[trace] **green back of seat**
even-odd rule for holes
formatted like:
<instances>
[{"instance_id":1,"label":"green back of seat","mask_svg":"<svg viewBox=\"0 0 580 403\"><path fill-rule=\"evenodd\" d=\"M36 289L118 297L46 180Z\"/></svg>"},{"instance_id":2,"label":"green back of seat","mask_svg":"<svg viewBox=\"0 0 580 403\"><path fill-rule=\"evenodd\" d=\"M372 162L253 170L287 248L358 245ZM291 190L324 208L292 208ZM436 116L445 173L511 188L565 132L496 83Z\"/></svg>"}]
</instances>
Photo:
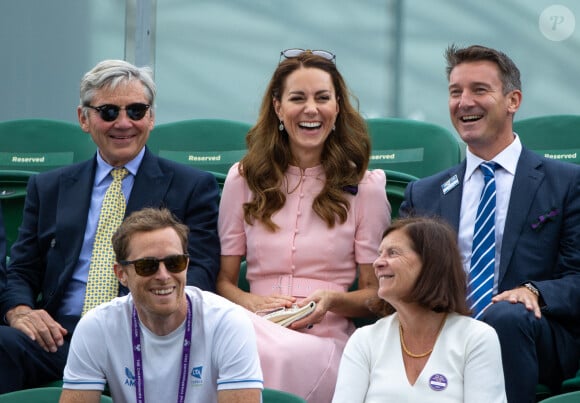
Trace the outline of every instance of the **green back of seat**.
<instances>
[{"instance_id":1,"label":"green back of seat","mask_svg":"<svg viewBox=\"0 0 580 403\"><path fill-rule=\"evenodd\" d=\"M58 403L62 390L60 387L39 387L41 388L26 389L4 394L0 394L0 403ZM113 401L111 397L103 395L102 394L100 402L103 403L112 403Z\"/></svg>"},{"instance_id":2,"label":"green back of seat","mask_svg":"<svg viewBox=\"0 0 580 403\"><path fill-rule=\"evenodd\" d=\"M246 151L245 137L251 126L247 123L229 120L217 119L194 119L157 125L150 135L148 145L151 151L162 157L186 164L205 170L226 174L231 166L245 155Z\"/></svg>"},{"instance_id":3,"label":"green back of seat","mask_svg":"<svg viewBox=\"0 0 580 403\"><path fill-rule=\"evenodd\" d=\"M0 169L9 169L41 172L88 159L92 157L97 149L90 135L81 130L78 124L61 121L41 119L25 119L0 122Z\"/></svg>"},{"instance_id":4,"label":"green back of seat","mask_svg":"<svg viewBox=\"0 0 580 403\"><path fill-rule=\"evenodd\" d=\"M224 173L212 171L209 171L214 177L216 180L219 188L220 196L225 184L225 180L228 174Z\"/></svg>"},{"instance_id":5,"label":"green back of seat","mask_svg":"<svg viewBox=\"0 0 580 403\"><path fill-rule=\"evenodd\" d=\"M412 181L419 179L415 176L392 170L385 170L387 181L386 190L388 199L392 208L391 217L393 220L397 218L400 206L404 199L404 194L407 184Z\"/></svg>"},{"instance_id":6,"label":"green back of seat","mask_svg":"<svg viewBox=\"0 0 580 403\"><path fill-rule=\"evenodd\" d=\"M238 288L239 288L244 291L249 292L250 292L250 286L246 276L247 274L247 262L243 258L240 265L240 269L238 281Z\"/></svg>"},{"instance_id":7,"label":"green back of seat","mask_svg":"<svg viewBox=\"0 0 580 403\"><path fill-rule=\"evenodd\" d=\"M580 115L552 115L525 119L514 122L514 130L519 136L523 144L528 148L546 157L556 159L573 163L580 164Z\"/></svg>"},{"instance_id":8,"label":"green back of seat","mask_svg":"<svg viewBox=\"0 0 580 403\"><path fill-rule=\"evenodd\" d=\"M580 402L580 391L574 391L576 392L572 392L558 395L550 397L546 399L542 400L542 403L576 403Z\"/></svg>"},{"instance_id":9,"label":"green back of seat","mask_svg":"<svg viewBox=\"0 0 580 403\"><path fill-rule=\"evenodd\" d=\"M402 172L421 178L431 175L448 168L460 162L462 157L462 152L460 141L450 132L444 128L431 123L395 118L376 118L366 119L372 143L372 148L369 168L377 168Z\"/></svg>"},{"instance_id":10,"label":"green back of seat","mask_svg":"<svg viewBox=\"0 0 580 403\"><path fill-rule=\"evenodd\" d=\"M286 392L268 388L264 388L262 392L262 402L265 403L306 403L306 401L300 397Z\"/></svg>"},{"instance_id":11,"label":"green back of seat","mask_svg":"<svg viewBox=\"0 0 580 403\"><path fill-rule=\"evenodd\" d=\"M21 224L22 220L24 204L28 179L32 175L38 174L37 172L31 171L5 170L0 170L0 202L2 207L2 211L6 235L6 254L10 255L10 249L17 237L19 228Z\"/></svg>"},{"instance_id":12,"label":"green back of seat","mask_svg":"<svg viewBox=\"0 0 580 403\"><path fill-rule=\"evenodd\" d=\"M561 387L561 391L563 392L567 392L576 391L580 390L580 370L578 370L575 376L575 377L570 378L563 381Z\"/></svg>"}]
</instances>

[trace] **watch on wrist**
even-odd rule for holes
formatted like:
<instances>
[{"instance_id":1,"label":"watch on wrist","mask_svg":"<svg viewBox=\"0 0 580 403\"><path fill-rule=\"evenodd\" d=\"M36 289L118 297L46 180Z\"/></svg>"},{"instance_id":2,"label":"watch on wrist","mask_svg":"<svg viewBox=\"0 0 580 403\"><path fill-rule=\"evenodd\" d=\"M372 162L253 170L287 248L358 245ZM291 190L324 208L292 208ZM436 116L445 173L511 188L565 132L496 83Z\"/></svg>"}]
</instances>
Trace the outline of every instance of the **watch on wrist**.
<instances>
[{"instance_id":1,"label":"watch on wrist","mask_svg":"<svg viewBox=\"0 0 580 403\"><path fill-rule=\"evenodd\" d=\"M529 282L522 284L522 287L525 287L539 298L540 296L539 290L531 283Z\"/></svg>"}]
</instances>

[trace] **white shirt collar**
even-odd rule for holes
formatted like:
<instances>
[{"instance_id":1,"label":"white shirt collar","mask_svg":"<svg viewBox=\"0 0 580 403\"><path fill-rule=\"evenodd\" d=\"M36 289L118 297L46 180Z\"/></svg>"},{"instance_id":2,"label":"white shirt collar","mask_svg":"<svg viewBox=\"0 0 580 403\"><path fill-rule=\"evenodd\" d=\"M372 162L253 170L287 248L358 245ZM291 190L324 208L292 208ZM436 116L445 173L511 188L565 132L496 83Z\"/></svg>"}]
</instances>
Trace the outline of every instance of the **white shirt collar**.
<instances>
[{"instance_id":1,"label":"white shirt collar","mask_svg":"<svg viewBox=\"0 0 580 403\"><path fill-rule=\"evenodd\" d=\"M501 166L506 171L512 175L515 175L517 165L522 149L522 145L518 135L514 132L514 141L507 147L494 157L492 160ZM484 160L470 152L469 147L466 150L466 168L464 181L469 180L474 172Z\"/></svg>"}]
</instances>

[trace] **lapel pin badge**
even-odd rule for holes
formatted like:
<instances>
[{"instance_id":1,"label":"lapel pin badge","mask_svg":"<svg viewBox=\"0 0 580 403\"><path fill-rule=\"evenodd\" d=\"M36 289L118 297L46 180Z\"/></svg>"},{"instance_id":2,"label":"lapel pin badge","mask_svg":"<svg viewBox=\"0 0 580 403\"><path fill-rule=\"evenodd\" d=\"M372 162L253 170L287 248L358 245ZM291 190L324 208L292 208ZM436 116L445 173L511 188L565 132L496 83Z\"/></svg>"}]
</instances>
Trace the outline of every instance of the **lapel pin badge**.
<instances>
[{"instance_id":1,"label":"lapel pin badge","mask_svg":"<svg viewBox=\"0 0 580 403\"><path fill-rule=\"evenodd\" d=\"M447 379L444 375L440 374L435 374L430 377L429 381L429 385L432 390L437 391L441 391L447 388L448 384L448 380Z\"/></svg>"},{"instance_id":2,"label":"lapel pin badge","mask_svg":"<svg viewBox=\"0 0 580 403\"><path fill-rule=\"evenodd\" d=\"M459 181L457 175L454 175L440 186L444 195L446 194L454 188L459 185Z\"/></svg>"}]
</instances>

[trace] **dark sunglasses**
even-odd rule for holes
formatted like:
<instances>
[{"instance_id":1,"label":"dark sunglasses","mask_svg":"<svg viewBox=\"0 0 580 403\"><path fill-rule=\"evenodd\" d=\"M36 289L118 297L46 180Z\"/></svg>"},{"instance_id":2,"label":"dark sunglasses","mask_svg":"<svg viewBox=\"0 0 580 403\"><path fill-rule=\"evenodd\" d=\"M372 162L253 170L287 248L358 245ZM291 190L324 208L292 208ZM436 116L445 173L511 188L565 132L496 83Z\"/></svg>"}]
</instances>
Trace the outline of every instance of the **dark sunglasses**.
<instances>
[{"instance_id":1,"label":"dark sunglasses","mask_svg":"<svg viewBox=\"0 0 580 403\"><path fill-rule=\"evenodd\" d=\"M280 62L283 57L287 59L291 58L295 58L299 56L304 53L310 53L319 56L336 63L336 56L332 53L328 51L322 50L313 50L307 49L307 50L295 48L287 49L280 52Z\"/></svg>"},{"instance_id":2,"label":"dark sunglasses","mask_svg":"<svg viewBox=\"0 0 580 403\"><path fill-rule=\"evenodd\" d=\"M141 103L135 103L122 107L111 104L106 104L99 106L86 105L84 106L95 110L99 112L101 119L107 122L115 121L118 117L121 109L124 109L131 120L137 121L142 119L145 115L147 111L150 107L150 105Z\"/></svg>"},{"instance_id":3,"label":"dark sunglasses","mask_svg":"<svg viewBox=\"0 0 580 403\"><path fill-rule=\"evenodd\" d=\"M152 257L147 257L130 261L122 260L118 262L121 266L133 265L137 274L141 276L150 276L154 274L158 271L160 262L163 262L167 270L172 273L179 273L186 269L188 264L188 254L182 254L180 255L172 255L159 259Z\"/></svg>"}]
</instances>

